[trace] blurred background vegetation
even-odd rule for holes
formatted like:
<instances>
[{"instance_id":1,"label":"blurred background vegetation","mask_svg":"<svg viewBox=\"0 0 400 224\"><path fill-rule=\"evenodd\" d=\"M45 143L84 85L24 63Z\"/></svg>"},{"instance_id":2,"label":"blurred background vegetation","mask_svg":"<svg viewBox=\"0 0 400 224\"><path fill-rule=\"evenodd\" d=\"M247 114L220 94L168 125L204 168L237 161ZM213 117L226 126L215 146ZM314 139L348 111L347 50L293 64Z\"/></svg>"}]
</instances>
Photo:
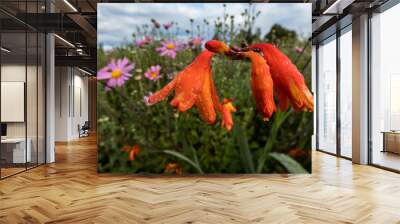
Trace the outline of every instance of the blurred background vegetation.
<instances>
[{"instance_id":1,"label":"blurred background vegetation","mask_svg":"<svg viewBox=\"0 0 400 224\"><path fill-rule=\"evenodd\" d=\"M233 99L233 103L239 111L233 114L235 123L233 131L229 133L221 127L220 120L215 125L209 126L200 119L196 108L180 114L170 106L169 102L173 94L166 100L152 106L146 106L142 98L150 92L155 92L170 81L169 75L177 73L189 65L202 49L188 46L185 50L179 52L175 59L160 56L156 50L161 40L174 39L179 29L179 25L175 23L170 29L157 28L149 19L149 23L141 25L133 35L131 43L105 51L101 45L98 49L98 69L104 68L111 59L127 58L136 65L131 78L123 86L105 92L105 82L98 81L98 172L138 173L174 173L178 174L227 173L298 173L311 172L311 137L313 132L312 113L288 111L275 113L269 122L265 122L257 112L250 84L250 63L245 61L232 61L222 56L214 57L212 65L214 78L219 96ZM311 87L311 43L308 37L304 37L277 24L263 37L260 30L253 26L261 12L253 10L251 6L239 15L222 14L216 21L200 21L190 20L192 29L185 31L189 37L212 37L238 46L244 40L248 43L273 43L290 58L304 76L309 87ZM149 80L144 77L144 72L152 65L160 65L162 78L156 81ZM133 161L129 160L128 153L122 150L125 145L139 145L140 150ZM135 41L150 35L154 41L142 47L136 46ZM235 22L236 17L242 17L244 22L238 26Z\"/></svg>"}]
</instances>

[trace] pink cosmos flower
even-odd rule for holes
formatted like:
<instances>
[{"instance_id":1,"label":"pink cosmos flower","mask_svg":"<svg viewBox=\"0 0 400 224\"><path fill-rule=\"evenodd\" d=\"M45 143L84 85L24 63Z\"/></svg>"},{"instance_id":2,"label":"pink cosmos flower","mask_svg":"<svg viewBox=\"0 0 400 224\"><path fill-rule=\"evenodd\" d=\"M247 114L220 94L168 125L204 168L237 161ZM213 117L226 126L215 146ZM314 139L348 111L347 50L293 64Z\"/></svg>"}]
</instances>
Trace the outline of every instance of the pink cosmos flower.
<instances>
[{"instance_id":1,"label":"pink cosmos flower","mask_svg":"<svg viewBox=\"0 0 400 224\"><path fill-rule=\"evenodd\" d=\"M142 39L138 39L137 41L136 39L136 45L141 48L147 44L147 42L146 41Z\"/></svg>"},{"instance_id":2,"label":"pink cosmos flower","mask_svg":"<svg viewBox=\"0 0 400 224\"><path fill-rule=\"evenodd\" d=\"M170 22L163 24L163 25L166 30L170 29L173 25L173 23L171 22Z\"/></svg>"},{"instance_id":3,"label":"pink cosmos flower","mask_svg":"<svg viewBox=\"0 0 400 224\"><path fill-rule=\"evenodd\" d=\"M172 40L169 40L161 42L162 46L156 49L160 56L165 56L175 59L177 53L185 48L184 44L178 41Z\"/></svg>"},{"instance_id":4,"label":"pink cosmos flower","mask_svg":"<svg viewBox=\"0 0 400 224\"><path fill-rule=\"evenodd\" d=\"M157 66L152 66L145 72L144 76L148 79L154 81L155 81L161 78L160 72L161 68L161 66L159 65L155 65Z\"/></svg>"},{"instance_id":5,"label":"pink cosmos flower","mask_svg":"<svg viewBox=\"0 0 400 224\"><path fill-rule=\"evenodd\" d=\"M193 37L190 42L194 47L200 47L203 41L203 38L201 37Z\"/></svg>"},{"instance_id":6,"label":"pink cosmos flower","mask_svg":"<svg viewBox=\"0 0 400 224\"><path fill-rule=\"evenodd\" d=\"M124 59L118 59L116 62L113 58L111 61L108 65L100 70L97 74L97 79L100 80L108 80L106 84L107 88L113 88L117 86L121 86L132 76L130 73L134 68L134 64L131 64L127 58L122 58Z\"/></svg>"},{"instance_id":7,"label":"pink cosmos flower","mask_svg":"<svg viewBox=\"0 0 400 224\"><path fill-rule=\"evenodd\" d=\"M107 85L104 87L104 91L107 92L111 91L112 89L108 86Z\"/></svg>"},{"instance_id":8,"label":"pink cosmos flower","mask_svg":"<svg viewBox=\"0 0 400 224\"><path fill-rule=\"evenodd\" d=\"M146 45L150 43L151 43L152 39L153 38L149 36L145 36L144 39L140 39L136 40L136 45L141 48Z\"/></svg>"},{"instance_id":9,"label":"pink cosmos flower","mask_svg":"<svg viewBox=\"0 0 400 224\"><path fill-rule=\"evenodd\" d=\"M296 53L300 54L303 50L303 48L299 47L295 47L294 49Z\"/></svg>"}]
</instances>

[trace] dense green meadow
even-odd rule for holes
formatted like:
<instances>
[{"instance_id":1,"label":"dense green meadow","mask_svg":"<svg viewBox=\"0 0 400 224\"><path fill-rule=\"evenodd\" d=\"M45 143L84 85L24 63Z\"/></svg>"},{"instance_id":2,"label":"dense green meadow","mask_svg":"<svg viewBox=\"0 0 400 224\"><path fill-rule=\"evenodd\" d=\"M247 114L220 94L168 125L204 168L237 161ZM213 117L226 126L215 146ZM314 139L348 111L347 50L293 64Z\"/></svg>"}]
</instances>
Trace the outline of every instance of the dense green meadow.
<instances>
[{"instance_id":1,"label":"dense green meadow","mask_svg":"<svg viewBox=\"0 0 400 224\"><path fill-rule=\"evenodd\" d=\"M291 108L285 112L276 112L270 121L265 121L257 112L250 84L251 64L247 61L233 61L226 57L219 55L215 56L212 62L213 75L220 99L224 97L232 99L237 111L233 115L235 125L231 132L227 132L221 125L221 119L214 125L208 125L201 120L197 110L193 108L184 113L179 113L168 104L173 94L166 100L151 106L144 104L144 97L160 89L170 81L178 72L183 70L202 50L205 41L212 38L222 40L230 44L239 46L241 42L251 43L273 43L291 59L302 73L307 81L307 85L311 88L311 43L309 38L276 24L268 33L262 35L260 30L253 26L260 13L250 8L239 15L222 14L216 21L190 20L192 29L184 31L188 39L176 38L181 31L178 23L172 23L168 29L154 20L139 27L126 44L106 51L102 46L98 46L98 70L102 69L113 59L127 58L134 67L131 72L132 76L121 86L109 89L103 80L98 80L98 172L192 174L215 173L298 173L311 172L311 138L313 131L313 112L296 112ZM165 40L174 40L182 46L174 58L160 55L159 48ZM151 66L160 66L156 79L151 79L145 74ZM129 148L137 144L139 150L135 151L133 159ZM242 16L244 22L238 26L234 21ZM193 40L203 41L199 44Z\"/></svg>"}]
</instances>

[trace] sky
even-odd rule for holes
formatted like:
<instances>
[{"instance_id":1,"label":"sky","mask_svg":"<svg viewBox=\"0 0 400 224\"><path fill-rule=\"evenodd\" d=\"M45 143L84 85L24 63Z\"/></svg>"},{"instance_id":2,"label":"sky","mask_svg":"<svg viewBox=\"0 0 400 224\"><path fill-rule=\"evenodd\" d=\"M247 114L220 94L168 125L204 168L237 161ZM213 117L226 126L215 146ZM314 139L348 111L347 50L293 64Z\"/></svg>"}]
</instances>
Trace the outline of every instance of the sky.
<instances>
[{"instance_id":1,"label":"sky","mask_svg":"<svg viewBox=\"0 0 400 224\"><path fill-rule=\"evenodd\" d=\"M151 24L150 19L153 18L163 24L171 21L178 22L183 36L185 35L184 30L190 29L190 18L194 19L195 23L202 23L203 19L210 21L214 21L218 17L222 17L224 8L222 3L100 3L98 6L98 22L97 26L98 32L98 44L103 45L106 49L121 45L129 41L133 41L132 34L136 31L136 27L145 24ZM261 29L263 35L269 31L272 25L277 23L289 29L295 30L301 35L307 37L311 35L311 3L254 3L255 11L262 11L256 21L255 26ZM235 23L243 23L240 14L249 7L249 3L226 3L226 13L235 15Z\"/></svg>"}]
</instances>

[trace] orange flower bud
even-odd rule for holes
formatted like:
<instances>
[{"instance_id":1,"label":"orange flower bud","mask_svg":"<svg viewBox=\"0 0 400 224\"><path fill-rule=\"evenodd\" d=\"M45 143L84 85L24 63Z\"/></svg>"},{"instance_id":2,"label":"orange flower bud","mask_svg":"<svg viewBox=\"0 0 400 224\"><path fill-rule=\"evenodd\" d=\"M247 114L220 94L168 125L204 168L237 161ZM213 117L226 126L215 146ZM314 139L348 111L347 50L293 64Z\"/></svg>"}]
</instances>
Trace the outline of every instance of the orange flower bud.
<instances>
[{"instance_id":1,"label":"orange flower bud","mask_svg":"<svg viewBox=\"0 0 400 224\"><path fill-rule=\"evenodd\" d=\"M229 52L230 50L230 49L224 42L216 40L209 40L211 41L207 41L205 45L206 49L212 52L217 53L223 53L225 54Z\"/></svg>"},{"instance_id":2,"label":"orange flower bud","mask_svg":"<svg viewBox=\"0 0 400 224\"><path fill-rule=\"evenodd\" d=\"M232 101L228 99L224 99L223 103L222 116L222 125L227 131L231 131L233 127L234 124L232 116L232 112L236 112L236 108L233 105Z\"/></svg>"},{"instance_id":3,"label":"orange flower bud","mask_svg":"<svg viewBox=\"0 0 400 224\"><path fill-rule=\"evenodd\" d=\"M168 173L174 173L178 175L182 175L182 170L179 164L175 163L168 163L165 167L165 172Z\"/></svg>"},{"instance_id":4,"label":"orange flower bud","mask_svg":"<svg viewBox=\"0 0 400 224\"><path fill-rule=\"evenodd\" d=\"M129 155L129 160L132 161L134 160L136 156L140 151L140 149L138 145L137 144L132 147L128 145L124 146L122 149L122 151L127 152Z\"/></svg>"}]
</instances>

